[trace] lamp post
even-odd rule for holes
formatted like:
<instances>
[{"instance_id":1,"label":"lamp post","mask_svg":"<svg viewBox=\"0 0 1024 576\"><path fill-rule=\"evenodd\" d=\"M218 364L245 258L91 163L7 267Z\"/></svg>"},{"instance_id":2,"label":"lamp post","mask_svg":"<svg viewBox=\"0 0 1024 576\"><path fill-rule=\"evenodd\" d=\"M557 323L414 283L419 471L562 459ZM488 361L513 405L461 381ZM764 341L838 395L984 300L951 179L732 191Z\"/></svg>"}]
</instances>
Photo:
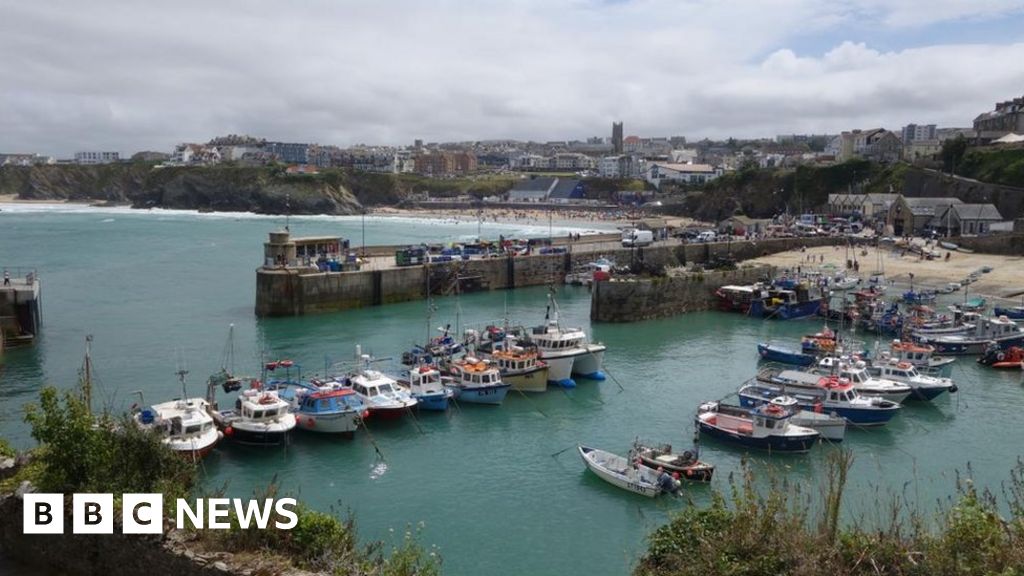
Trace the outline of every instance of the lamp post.
<instances>
[{"instance_id":1,"label":"lamp post","mask_svg":"<svg viewBox=\"0 0 1024 576\"><path fill-rule=\"evenodd\" d=\"M365 258L366 253L365 250L365 220L366 210L365 205L361 212L361 217L362 239L361 245L362 258L366 259Z\"/></svg>"}]
</instances>

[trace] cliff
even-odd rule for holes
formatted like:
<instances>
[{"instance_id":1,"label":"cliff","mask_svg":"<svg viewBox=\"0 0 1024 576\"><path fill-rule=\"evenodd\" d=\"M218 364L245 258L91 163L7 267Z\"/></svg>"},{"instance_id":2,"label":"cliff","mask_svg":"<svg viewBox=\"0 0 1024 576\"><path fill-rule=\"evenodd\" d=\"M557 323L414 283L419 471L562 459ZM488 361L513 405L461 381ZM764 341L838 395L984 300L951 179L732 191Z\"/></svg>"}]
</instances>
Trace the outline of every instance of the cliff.
<instances>
[{"instance_id":1,"label":"cliff","mask_svg":"<svg viewBox=\"0 0 1024 576\"><path fill-rule=\"evenodd\" d=\"M92 201L127 203L139 208L153 207L218 211L246 211L260 213L283 213L288 210L295 214L358 214L364 205L400 203L415 187L415 181L386 175L358 174L340 170L332 170L314 175L287 175L281 167L236 167L232 166L155 168L143 163L87 166L69 165L0 168L0 194L13 194L22 199Z\"/></svg>"}]
</instances>

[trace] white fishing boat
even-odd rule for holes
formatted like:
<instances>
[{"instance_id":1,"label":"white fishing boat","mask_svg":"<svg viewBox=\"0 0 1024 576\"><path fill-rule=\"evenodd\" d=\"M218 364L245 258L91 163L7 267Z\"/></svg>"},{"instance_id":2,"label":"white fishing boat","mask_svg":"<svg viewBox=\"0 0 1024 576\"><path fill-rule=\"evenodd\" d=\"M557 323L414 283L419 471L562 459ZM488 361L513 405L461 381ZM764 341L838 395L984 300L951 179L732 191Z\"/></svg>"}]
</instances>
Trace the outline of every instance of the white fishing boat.
<instances>
[{"instance_id":1,"label":"white fishing boat","mask_svg":"<svg viewBox=\"0 0 1024 576\"><path fill-rule=\"evenodd\" d=\"M133 420L142 429L157 431L161 437L161 441L173 451L190 459L197 460L206 456L223 437L215 424L214 418L210 415L208 402L202 398L186 398L184 377L187 372L179 369L178 374L182 389L182 398L145 407L133 414Z\"/></svg>"},{"instance_id":2,"label":"white fishing boat","mask_svg":"<svg viewBox=\"0 0 1024 576\"><path fill-rule=\"evenodd\" d=\"M957 358L949 356L934 356L935 349L933 346L895 339L891 342L889 351L876 349L873 361L884 363L894 359L898 362L908 362L917 368L919 372L930 375L948 374Z\"/></svg>"},{"instance_id":3,"label":"white fishing boat","mask_svg":"<svg viewBox=\"0 0 1024 576\"><path fill-rule=\"evenodd\" d=\"M680 482L667 473L662 473L641 463L629 461L624 457L598 449L580 445L578 451L588 469L600 478L615 486L646 497L654 497L667 493L675 493L680 486Z\"/></svg>"},{"instance_id":4,"label":"white fishing boat","mask_svg":"<svg viewBox=\"0 0 1024 576\"><path fill-rule=\"evenodd\" d=\"M398 385L397 381L377 370L372 368L373 359L370 355L362 353L361 346L357 346L356 355L360 365L356 371L339 381L343 385L349 385L366 405L371 418L394 419L399 418L409 412L411 408L417 405L417 401L408 390Z\"/></svg>"},{"instance_id":5,"label":"white fishing boat","mask_svg":"<svg viewBox=\"0 0 1024 576\"><path fill-rule=\"evenodd\" d=\"M582 328L563 328L559 323L559 309L553 296L549 294L549 301L544 325L534 327L529 334L530 341L537 346L541 358L548 366L548 381L564 387L574 387L576 382L570 377L575 374L593 380L604 380L603 357L606 348L603 344L590 342Z\"/></svg>"},{"instance_id":6,"label":"white fishing boat","mask_svg":"<svg viewBox=\"0 0 1024 576\"><path fill-rule=\"evenodd\" d=\"M869 373L865 362L847 357L826 357L819 361L818 368L813 372L819 375L836 375L841 379L846 380L862 395L870 397L878 397L899 404L911 394L911 387L906 384L873 376Z\"/></svg>"},{"instance_id":7,"label":"white fishing boat","mask_svg":"<svg viewBox=\"0 0 1024 576\"><path fill-rule=\"evenodd\" d=\"M289 403L281 398L276 391L263 389L254 381L253 386L241 392L236 400L234 409L218 411L214 410L211 414L226 437L237 443L256 445L275 445L283 443L297 424L295 415L291 413Z\"/></svg>"},{"instance_id":8,"label":"white fishing boat","mask_svg":"<svg viewBox=\"0 0 1024 576\"><path fill-rule=\"evenodd\" d=\"M950 378L933 376L921 374L914 365L908 362L901 362L894 358L886 362L873 363L869 371L879 377L906 384L912 389L912 397L921 400L931 400L945 392L957 392L957 387Z\"/></svg>"},{"instance_id":9,"label":"white fishing boat","mask_svg":"<svg viewBox=\"0 0 1024 576\"><path fill-rule=\"evenodd\" d=\"M847 423L846 419L834 412L826 413L823 408L822 404L817 404L814 410L806 410L801 408L797 399L790 396L779 396L771 400L770 404L776 405L793 412L790 422L794 425L812 429L818 431L822 438L832 442L840 442L844 440Z\"/></svg>"}]
</instances>

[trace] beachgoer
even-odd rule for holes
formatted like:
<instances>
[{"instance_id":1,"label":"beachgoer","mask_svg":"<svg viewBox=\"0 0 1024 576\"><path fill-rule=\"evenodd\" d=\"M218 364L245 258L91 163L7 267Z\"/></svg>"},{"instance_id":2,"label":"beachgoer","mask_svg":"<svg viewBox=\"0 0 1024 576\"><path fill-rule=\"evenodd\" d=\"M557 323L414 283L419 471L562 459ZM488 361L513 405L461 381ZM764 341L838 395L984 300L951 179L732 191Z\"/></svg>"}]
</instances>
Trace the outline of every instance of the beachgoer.
<instances>
[{"instance_id":1,"label":"beachgoer","mask_svg":"<svg viewBox=\"0 0 1024 576\"><path fill-rule=\"evenodd\" d=\"M950 252L947 252L945 256L945 261L949 262L951 254Z\"/></svg>"}]
</instances>

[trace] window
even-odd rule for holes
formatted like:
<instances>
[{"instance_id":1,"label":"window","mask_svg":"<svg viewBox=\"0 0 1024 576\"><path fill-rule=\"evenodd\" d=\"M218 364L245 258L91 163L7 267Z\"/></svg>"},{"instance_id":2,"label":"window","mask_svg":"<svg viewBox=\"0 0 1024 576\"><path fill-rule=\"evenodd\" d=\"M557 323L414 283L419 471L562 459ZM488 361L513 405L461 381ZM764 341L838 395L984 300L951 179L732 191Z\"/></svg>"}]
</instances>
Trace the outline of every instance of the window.
<instances>
[{"instance_id":1,"label":"window","mask_svg":"<svg viewBox=\"0 0 1024 576\"><path fill-rule=\"evenodd\" d=\"M202 425L196 424L198 425L193 425L186 427L185 432L185 434L193 434L198 432L202 429Z\"/></svg>"},{"instance_id":2,"label":"window","mask_svg":"<svg viewBox=\"0 0 1024 576\"><path fill-rule=\"evenodd\" d=\"M264 411L262 410L254 410L253 413L252 418L255 419L260 419L264 418Z\"/></svg>"},{"instance_id":3,"label":"window","mask_svg":"<svg viewBox=\"0 0 1024 576\"><path fill-rule=\"evenodd\" d=\"M270 409L266 410L265 415L265 417L269 418L276 417L278 413L278 409L274 408L276 409Z\"/></svg>"}]
</instances>

